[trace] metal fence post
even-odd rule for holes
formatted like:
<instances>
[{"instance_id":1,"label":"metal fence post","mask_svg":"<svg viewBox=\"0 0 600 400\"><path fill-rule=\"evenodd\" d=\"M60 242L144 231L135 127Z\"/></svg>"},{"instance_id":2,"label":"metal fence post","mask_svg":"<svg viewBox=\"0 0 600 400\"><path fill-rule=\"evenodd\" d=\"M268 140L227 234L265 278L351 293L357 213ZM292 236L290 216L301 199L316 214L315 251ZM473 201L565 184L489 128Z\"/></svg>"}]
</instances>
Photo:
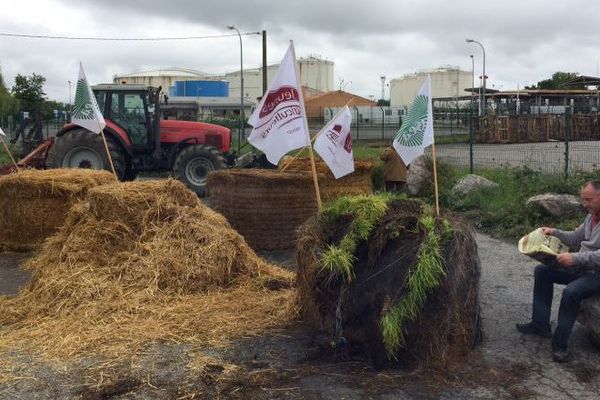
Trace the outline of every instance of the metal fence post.
<instances>
[{"instance_id":1,"label":"metal fence post","mask_svg":"<svg viewBox=\"0 0 600 400\"><path fill-rule=\"evenodd\" d=\"M385 115L383 107L380 106L380 109L382 113L381 133L381 139L384 140L385 138L384 134L385 124Z\"/></svg>"},{"instance_id":2,"label":"metal fence post","mask_svg":"<svg viewBox=\"0 0 600 400\"><path fill-rule=\"evenodd\" d=\"M473 101L471 98L471 105L469 115L469 159L470 173L473 174L474 172L474 167L473 146Z\"/></svg>"},{"instance_id":3,"label":"metal fence post","mask_svg":"<svg viewBox=\"0 0 600 400\"><path fill-rule=\"evenodd\" d=\"M572 129L572 117L571 110L568 105L565 109L565 154L564 152L565 159L565 169L564 174L567 179L569 175L569 140L571 135Z\"/></svg>"},{"instance_id":4,"label":"metal fence post","mask_svg":"<svg viewBox=\"0 0 600 400\"><path fill-rule=\"evenodd\" d=\"M358 107L354 106L353 108L355 109L356 113L356 125L355 123L356 129L356 140L359 140L359 112Z\"/></svg>"}]
</instances>

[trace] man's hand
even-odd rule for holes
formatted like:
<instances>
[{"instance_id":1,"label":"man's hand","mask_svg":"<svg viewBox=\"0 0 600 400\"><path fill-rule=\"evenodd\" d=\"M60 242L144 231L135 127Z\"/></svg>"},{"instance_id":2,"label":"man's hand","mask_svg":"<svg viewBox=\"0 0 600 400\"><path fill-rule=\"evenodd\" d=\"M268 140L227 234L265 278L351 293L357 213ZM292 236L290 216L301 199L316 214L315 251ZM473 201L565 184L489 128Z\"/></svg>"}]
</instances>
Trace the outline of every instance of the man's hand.
<instances>
[{"instance_id":1,"label":"man's hand","mask_svg":"<svg viewBox=\"0 0 600 400\"><path fill-rule=\"evenodd\" d=\"M575 261L574 257L572 253L561 253L556 256L557 262L562 266L567 267L571 267L575 265Z\"/></svg>"},{"instance_id":2,"label":"man's hand","mask_svg":"<svg viewBox=\"0 0 600 400\"><path fill-rule=\"evenodd\" d=\"M542 230L544 235L549 236L550 236L554 234L555 229L550 227L541 227Z\"/></svg>"}]
</instances>

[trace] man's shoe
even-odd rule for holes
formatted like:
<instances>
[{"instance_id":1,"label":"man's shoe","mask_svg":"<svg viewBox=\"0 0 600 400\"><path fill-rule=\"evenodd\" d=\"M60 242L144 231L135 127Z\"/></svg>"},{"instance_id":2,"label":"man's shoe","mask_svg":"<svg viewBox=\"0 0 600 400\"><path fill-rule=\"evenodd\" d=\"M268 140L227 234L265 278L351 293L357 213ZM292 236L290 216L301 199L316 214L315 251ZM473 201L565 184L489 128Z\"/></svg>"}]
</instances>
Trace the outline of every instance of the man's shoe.
<instances>
[{"instance_id":1,"label":"man's shoe","mask_svg":"<svg viewBox=\"0 0 600 400\"><path fill-rule=\"evenodd\" d=\"M561 347L554 345L552 347L552 357L554 362L563 363L568 362L570 358L569 352L567 347Z\"/></svg>"},{"instance_id":2,"label":"man's shoe","mask_svg":"<svg viewBox=\"0 0 600 400\"><path fill-rule=\"evenodd\" d=\"M532 321L532 322L521 324L516 324L516 328L520 333L530 335L537 335L544 338L548 338L552 337L550 326L542 326L537 323Z\"/></svg>"}]
</instances>

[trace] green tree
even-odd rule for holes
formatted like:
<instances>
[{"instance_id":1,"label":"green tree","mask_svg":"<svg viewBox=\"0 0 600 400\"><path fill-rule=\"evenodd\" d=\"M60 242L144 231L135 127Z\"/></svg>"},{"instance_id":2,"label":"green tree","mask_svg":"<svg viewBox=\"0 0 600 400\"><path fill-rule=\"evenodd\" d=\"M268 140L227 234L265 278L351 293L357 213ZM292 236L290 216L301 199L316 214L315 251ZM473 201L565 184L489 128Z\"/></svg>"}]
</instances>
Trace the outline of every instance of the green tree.
<instances>
[{"instance_id":1,"label":"green tree","mask_svg":"<svg viewBox=\"0 0 600 400\"><path fill-rule=\"evenodd\" d=\"M54 114L54 110L65 111L66 111L68 106L64 103L53 100L46 100L43 105L42 108L42 114L44 119L46 120L50 120L55 118Z\"/></svg>"},{"instance_id":2,"label":"green tree","mask_svg":"<svg viewBox=\"0 0 600 400\"><path fill-rule=\"evenodd\" d=\"M5 85L3 77L0 70L0 119L7 116L16 114L18 110L18 106L17 102L8 90Z\"/></svg>"},{"instance_id":3,"label":"green tree","mask_svg":"<svg viewBox=\"0 0 600 400\"><path fill-rule=\"evenodd\" d=\"M33 112L34 111L41 111L43 105L45 101L45 94L43 90L43 86L46 80L46 78L40 75L34 73L29 77L18 74L15 78L15 84L12 89L13 96L19 101L19 103L21 110Z\"/></svg>"},{"instance_id":4,"label":"green tree","mask_svg":"<svg viewBox=\"0 0 600 400\"><path fill-rule=\"evenodd\" d=\"M581 74L574 72L568 72L556 71L550 79L543 80L538 82L537 85L527 86L526 85L525 89L586 89L585 85L570 85L569 82L573 79L579 76Z\"/></svg>"}]
</instances>

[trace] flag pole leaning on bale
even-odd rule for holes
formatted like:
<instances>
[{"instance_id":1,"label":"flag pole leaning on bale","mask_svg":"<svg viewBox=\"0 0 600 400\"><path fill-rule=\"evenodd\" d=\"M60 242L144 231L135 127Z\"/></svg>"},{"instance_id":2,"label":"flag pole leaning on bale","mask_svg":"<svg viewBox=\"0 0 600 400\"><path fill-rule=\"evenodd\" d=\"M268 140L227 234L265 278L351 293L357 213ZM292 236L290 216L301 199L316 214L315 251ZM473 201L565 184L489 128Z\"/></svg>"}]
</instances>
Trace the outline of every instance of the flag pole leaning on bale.
<instances>
[{"instance_id":1,"label":"flag pole leaning on bale","mask_svg":"<svg viewBox=\"0 0 600 400\"><path fill-rule=\"evenodd\" d=\"M82 64L81 62L75 97L73 110L72 123L80 126L94 133L101 135L109 163L114 176L117 181L118 179L104 133L104 129L106 123L100 110L95 97L86 77Z\"/></svg>"},{"instance_id":2,"label":"flag pole leaning on bale","mask_svg":"<svg viewBox=\"0 0 600 400\"><path fill-rule=\"evenodd\" d=\"M303 147L308 147L312 162L313 179L318 207L321 211L321 200L310 140L302 92L296 67L296 60L293 43L291 40L290 45L268 90L264 95L248 121L253 127L248 139L250 144L263 152L271 164L277 165L282 157L290 151Z\"/></svg>"},{"instance_id":3,"label":"flag pole leaning on bale","mask_svg":"<svg viewBox=\"0 0 600 400\"><path fill-rule=\"evenodd\" d=\"M400 156L405 164L409 165L414 159L423 154L426 147L432 144L433 173L434 179L436 215L439 215L439 199L437 177L435 147L434 141L433 118L431 91L431 76L428 74L412 104L409 109L408 113L394 139L393 146Z\"/></svg>"},{"instance_id":4,"label":"flag pole leaning on bale","mask_svg":"<svg viewBox=\"0 0 600 400\"><path fill-rule=\"evenodd\" d=\"M329 168L336 180L350 173L354 172L354 164L351 129L352 115L347 105L343 107L321 131L317 137L314 144L314 150L318 153Z\"/></svg>"},{"instance_id":5,"label":"flag pole leaning on bale","mask_svg":"<svg viewBox=\"0 0 600 400\"><path fill-rule=\"evenodd\" d=\"M6 135L0 126L0 140L2 143L6 151L13 163L15 167L17 172L19 171L19 168L16 161L15 160L6 143L3 138L7 136Z\"/></svg>"},{"instance_id":6,"label":"flag pole leaning on bale","mask_svg":"<svg viewBox=\"0 0 600 400\"><path fill-rule=\"evenodd\" d=\"M280 172L284 172L306 149L306 147L303 147L281 168ZM354 99L352 97L341 109L337 111L335 115L332 117L330 121L335 120L344 110L346 108L351 104ZM311 138L311 143L313 146L317 138L330 126L327 124L316 134ZM350 136L350 141L352 140Z\"/></svg>"}]
</instances>

